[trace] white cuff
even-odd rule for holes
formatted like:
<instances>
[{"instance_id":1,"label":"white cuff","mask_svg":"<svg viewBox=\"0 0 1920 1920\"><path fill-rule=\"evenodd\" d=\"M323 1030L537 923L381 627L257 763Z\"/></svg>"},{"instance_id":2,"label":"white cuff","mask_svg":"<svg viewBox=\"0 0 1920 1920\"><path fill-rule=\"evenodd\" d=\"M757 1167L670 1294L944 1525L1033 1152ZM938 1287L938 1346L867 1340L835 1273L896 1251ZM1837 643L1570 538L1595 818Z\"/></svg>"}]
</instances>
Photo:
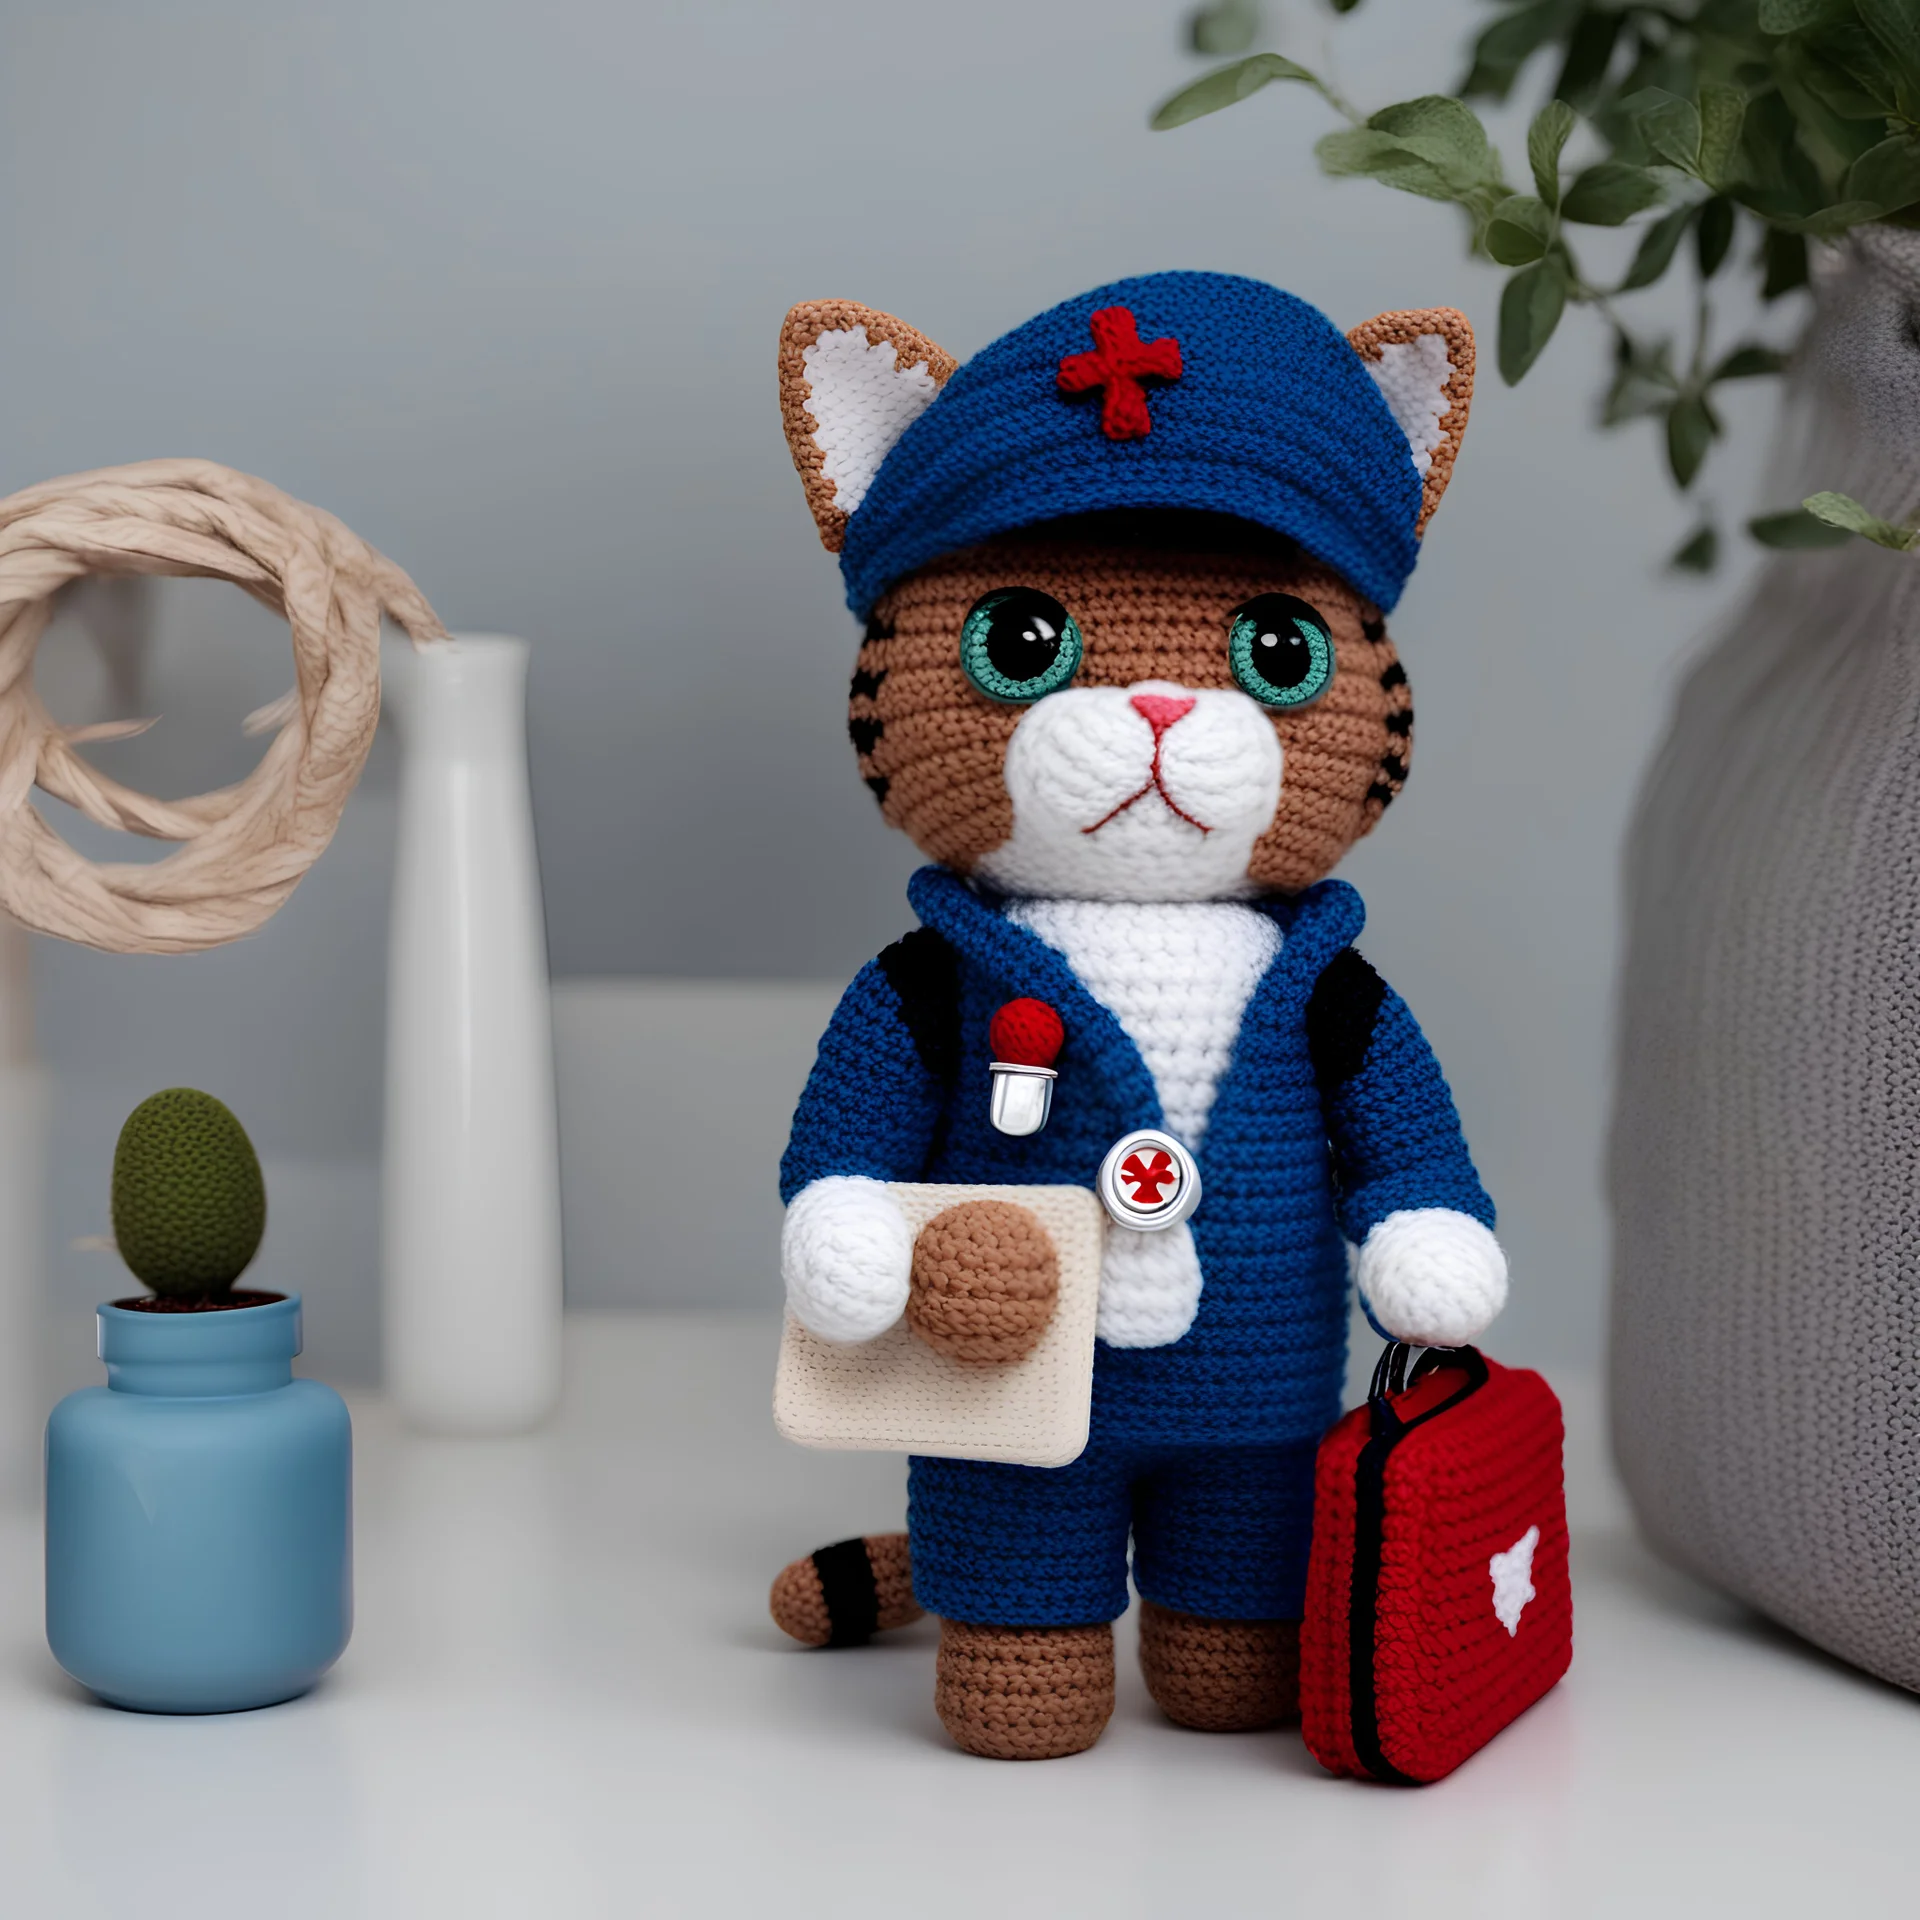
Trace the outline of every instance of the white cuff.
<instances>
[{"instance_id":1,"label":"white cuff","mask_svg":"<svg viewBox=\"0 0 1920 1920\"><path fill-rule=\"evenodd\" d=\"M883 1182L867 1178L834 1176L815 1181L801 1191L787 1209L781 1240L781 1261L788 1307L801 1324L821 1339L838 1344L862 1343L888 1331L903 1315L909 1295L914 1234Z\"/></svg>"},{"instance_id":2,"label":"white cuff","mask_svg":"<svg viewBox=\"0 0 1920 1920\"><path fill-rule=\"evenodd\" d=\"M1491 1231L1470 1216L1449 1208L1395 1211L1376 1223L1360 1248L1354 1266L1357 1285L1375 1321L1391 1337L1420 1345L1452 1347L1476 1341L1505 1305L1508 1288L1507 1259Z\"/></svg>"}]
</instances>

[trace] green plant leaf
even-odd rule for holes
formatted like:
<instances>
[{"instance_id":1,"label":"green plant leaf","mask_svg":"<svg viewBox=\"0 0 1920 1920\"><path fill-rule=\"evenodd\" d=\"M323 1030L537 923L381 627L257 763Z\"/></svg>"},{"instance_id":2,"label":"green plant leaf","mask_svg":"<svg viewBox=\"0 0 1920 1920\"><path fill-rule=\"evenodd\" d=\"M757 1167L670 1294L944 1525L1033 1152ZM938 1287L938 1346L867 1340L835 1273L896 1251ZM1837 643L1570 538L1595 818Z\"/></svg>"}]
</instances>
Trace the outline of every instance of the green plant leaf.
<instances>
[{"instance_id":1,"label":"green plant leaf","mask_svg":"<svg viewBox=\"0 0 1920 1920\"><path fill-rule=\"evenodd\" d=\"M1678 486L1684 491L1698 474L1717 431L1717 422L1703 399L1696 394L1683 394L1667 413L1667 447L1670 470Z\"/></svg>"},{"instance_id":2,"label":"green plant leaf","mask_svg":"<svg viewBox=\"0 0 1920 1920\"><path fill-rule=\"evenodd\" d=\"M1762 32L1774 35L1790 34L1816 22L1825 10L1825 0L1759 0L1758 24Z\"/></svg>"},{"instance_id":3,"label":"green plant leaf","mask_svg":"<svg viewBox=\"0 0 1920 1920\"><path fill-rule=\"evenodd\" d=\"M1897 89L1878 45L1863 31L1856 28L1822 35L1818 46L1806 40L1794 40L1775 57L1784 77L1790 76L1842 120L1882 119L1894 108Z\"/></svg>"},{"instance_id":4,"label":"green plant leaf","mask_svg":"<svg viewBox=\"0 0 1920 1920\"><path fill-rule=\"evenodd\" d=\"M1529 128L1527 139L1529 163L1540 201L1549 209L1558 208L1560 196L1559 163L1561 154L1576 124L1576 116L1567 102L1555 99L1536 115Z\"/></svg>"},{"instance_id":5,"label":"green plant leaf","mask_svg":"<svg viewBox=\"0 0 1920 1920\"><path fill-rule=\"evenodd\" d=\"M1843 493L1824 491L1805 498L1802 504L1806 512L1827 525L1862 537L1896 551L1911 552L1920 536L1912 529L1896 526L1873 514L1858 502Z\"/></svg>"},{"instance_id":6,"label":"green plant leaf","mask_svg":"<svg viewBox=\"0 0 1920 1920\"><path fill-rule=\"evenodd\" d=\"M1732 243L1735 227L1735 216L1732 203L1723 196L1717 196L1701 205L1696 233L1697 258L1701 279L1711 279L1724 261Z\"/></svg>"},{"instance_id":7,"label":"green plant leaf","mask_svg":"<svg viewBox=\"0 0 1920 1920\"><path fill-rule=\"evenodd\" d=\"M1325 84L1311 71L1277 53L1259 53L1204 75L1163 102L1151 117L1152 130L1169 130L1236 104L1276 81L1293 81L1305 84L1329 98Z\"/></svg>"},{"instance_id":8,"label":"green plant leaf","mask_svg":"<svg viewBox=\"0 0 1920 1920\"><path fill-rule=\"evenodd\" d=\"M1407 150L1398 140L1369 127L1336 130L1317 141L1314 151L1322 170L1333 177L1369 177L1395 188L1440 201L1457 202L1462 194L1437 168Z\"/></svg>"},{"instance_id":9,"label":"green plant leaf","mask_svg":"<svg viewBox=\"0 0 1920 1920\"><path fill-rule=\"evenodd\" d=\"M1644 89L1621 102L1621 112L1626 115L1647 147L1661 159L1688 172L1698 174L1702 128L1699 111L1692 102L1658 87Z\"/></svg>"},{"instance_id":10,"label":"green plant leaf","mask_svg":"<svg viewBox=\"0 0 1920 1920\"><path fill-rule=\"evenodd\" d=\"M1893 56L1895 61L1908 77L1920 76L1920 0L1854 0L1859 17L1869 31Z\"/></svg>"},{"instance_id":11,"label":"green plant leaf","mask_svg":"<svg viewBox=\"0 0 1920 1920\"><path fill-rule=\"evenodd\" d=\"M1805 236L1770 227L1765 236L1762 253L1764 272L1762 291L1763 300L1770 302L1808 284L1810 266Z\"/></svg>"},{"instance_id":12,"label":"green plant leaf","mask_svg":"<svg viewBox=\"0 0 1920 1920\"><path fill-rule=\"evenodd\" d=\"M1382 109L1362 127L1339 130L1320 139L1315 150L1323 170L1333 175L1363 175L1420 196L1467 205L1481 221L1506 191L1500 184L1500 164L1476 115L1459 101L1446 96L1426 96Z\"/></svg>"},{"instance_id":13,"label":"green plant leaf","mask_svg":"<svg viewBox=\"0 0 1920 1920\"><path fill-rule=\"evenodd\" d=\"M1575 223L1604 226L1617 226L1656 203L1661 197L1661 180L1648 170L1610 159L1588 168L1578 175L1567 190L1560 209L1564 218Z\"/></svg>"},{"instance_id":14,"label":"green plant leaf","mask_svg":"<svg viewBox=\"0 0 1920 1920\"><path fill-rule=\"evenodd\" d=\"M1707 377L1710 385L1726 381L1771 376L1784 370L1790 357L1779 349L1757 344L1746 344L1732 350L1719 361Z\"/></svg>"},{"instance_id":15,"label":"green plant leaf","mask_svg":"<svg viewBox=\"0 0 1920 1920\"><path fill-rule=\"evenodd\" d=\"M1629 270L1618 290L1622 292L1637 290L1657 282L1667 270L1683 235L1698 211L1696 207L1682 205L1671 210L1646 229Z\"/></svg>"},{"instance_id":16,"label":"green plant leaf","mask_svg":"<svg viewBox=\"0 0 1920 1920\"><path fill-rule=\"evenodd\" d=\"M1670 570L1702 574L1712 573L1717 563L1719 548L1719 534L1710 520L1702 523L1669 558L1667 564Z\"/></svg>"},{"instance_id":17,"label":"green plant leaf","mask_svg":"<svg viewBox=\"0 0 1920 1920\"><path fill-rule=\"evenodd\" d=\"M1512 274L1502 294L1499 322L1498 365L1504 382L1516 385L1543 352L1564 312L1568 287L1565 265L1554 254Z\"/></svg>"},{"instance_id":18,"label":"green plant leaf","mask_svg":"<svg viewBox=\"0 0 1920 1920\"><path fill-rule=\"evenodd\" d=\"M1890 213L1920 201L1920 141L1909 135L1899 135L1880 142L1860 157L1848 172L1844 191L1846 199L1873 203Z\"/></svg>"},{"instance_id":19,"label":"green plant leaf","mask_svg":"<svg viewBox=\"0 0 1920 1920\"><path fill-rule=\"evenodd\" d=\"M1367 127L1394 138L1410 153L1427 162L1462 191L1499 181L1500 165L1478 116L1460 100L1444 95L1428 95L1387 107L1369 117Z\"/></svg>"},{"instance_id":20,"label":"green plant leaf","mask_svg":"<svg viewBox=\"0 0 1920 1920\"><path fill-rule=\"evenodd\" d=\"M1463 96L1488 97L1505 100L1524 62L1558 29L1564 9L1559 0L1534 0L1534 4L1521 6L1489 25L1474 41L1470 71L1458 89Z\"/></svg>"},{"instance_id":21,"label":"green plant leaf","mask_svg":"<svg viewBox=\"0 0 1920 1920\"><path fill-rule=\"evenodd\" d=\"M1790 233L1819 237L1832 237L1853 227L1879 218L1883 209L1875 201L1847 200L1830 206L1803 218L1792 218L1767 214L1774 225Z\"/></svg>"},{"instance_id":22,"label":"green plant leaf","mask_svg":"<svg viewBox=\"0 0 1920 1920\"><path fill-rule=\"evenodd\" d=\"M1809 550L1835 547L1846 544L1852 536L1850 530L1832 525L1815 518L1802 507L1783 512L1755 517L1747 522L1747 531L1759 544L1775 550Z\"/></svg>"},{"instance_id":23,"label":"green plant leaf","mask_svg":"<svg viewBox=\"0 0 1920 1920\"><path fill-rule=\"evenodd\" d=\"M1513 195L1500 202L1489 222L1484 243L1489 254L1497 263L1508 266L1521 266L1540 259L1552 242L1554 231L1552 215L1541 201L1531 196Z\"/></svg>"},{"instance_id":24,"label":"green plant leaf","mask_svg":"<svg viewBox=\"0 0 1920 1920\"><path fill-rule=\"evenodd\" d=\"M1711 82L1701 85L1698 106L1701 131L1699 147L1699 172L1708 184L1717 188L1726 185L1732 177L1746 109L1746 94L1740 88Z\"/></svg>"},{"instance_id":25,"label":"green plant leaf","mask_svg":"<svg viewBox=\"0 0 1920 1920\"><path fill-rule=\"evenodd\" d=\"M1636 419L1657 415L1663 417L1679 392L1680 384L1671 365L1671 343L1664 339L1652 342L1637 341L1621 331L1615 338L1614 377L1602 402L1601 424L1609 428Z\"/></svg>"},{"instance_id":26,"label":"green plant leaf","mask_svg":"<svg viewBox=\"0 0 1920 1920\"><path fill-rule=\"evenodd\" d=\"M1554 96L1578 105L1585 104L1600 89L1607 75L1626 17L1623 11L1588 7L1579 14L1567 38L1565 59L1553 89Z\"/></svg>"},{"instance_id":27,"label":"green plant leaf","mask_svg":"<svg viewBox=\"0 0 1920 1920\"><path fill-rule=\"evenodd\" d=\"M1216 57L1244 53L1251 47L1260 30L1261 20L1257 0L1213 0L1211 4L1197 7L1188 19L1188 43L1193 52Z\"/></svg>"}]
</instances>

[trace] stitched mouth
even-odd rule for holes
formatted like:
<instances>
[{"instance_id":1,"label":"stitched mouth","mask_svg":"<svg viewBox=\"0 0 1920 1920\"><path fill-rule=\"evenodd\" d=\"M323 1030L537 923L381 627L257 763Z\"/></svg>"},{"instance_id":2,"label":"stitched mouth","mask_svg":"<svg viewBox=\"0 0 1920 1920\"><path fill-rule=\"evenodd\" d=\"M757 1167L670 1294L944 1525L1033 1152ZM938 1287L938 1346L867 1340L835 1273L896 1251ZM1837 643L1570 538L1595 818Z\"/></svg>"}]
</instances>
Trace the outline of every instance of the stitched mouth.
<instances>
[{"instance_id":1,"label":"stitched mouth","mask_svg":"<svg viewBox=\"0 0 1920 1920\"><path fill-rule=\"evenodd\" d=\"M1160 741L1156 738L1148 781L1135 792L1120 802L1098 821L1081 829L1083 836L1090 836L1133 807L1137 802L1156 792L1169 811L1205 835L1213 829L1178 805L1167 789L1161 775Z\"/></svg>"}]
</instances>

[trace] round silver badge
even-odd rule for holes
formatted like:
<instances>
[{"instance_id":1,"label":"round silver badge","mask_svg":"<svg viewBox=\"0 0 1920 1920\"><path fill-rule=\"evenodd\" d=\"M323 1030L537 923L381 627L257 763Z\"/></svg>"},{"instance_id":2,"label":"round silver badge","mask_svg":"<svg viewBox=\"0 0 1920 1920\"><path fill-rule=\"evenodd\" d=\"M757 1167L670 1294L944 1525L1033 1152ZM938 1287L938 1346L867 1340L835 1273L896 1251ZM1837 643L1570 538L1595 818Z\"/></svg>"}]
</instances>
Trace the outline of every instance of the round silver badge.
<instances>
[{"instance_id":1,"label":"round silver badge","mask_svg":"<svg viewBox=\"0 0 1920 1920\"><path fill-rule=\"evenodd\" d=\"M1098 1195L1111 1220L1139 1232L1169 1229L1190 1217L1201 1201L1201 1182L1195 1159L1181 1143L1157 1129L1140 1129L1116 1141L1102 1163L1097 1180Z\"/></svg>"}]
</instances>

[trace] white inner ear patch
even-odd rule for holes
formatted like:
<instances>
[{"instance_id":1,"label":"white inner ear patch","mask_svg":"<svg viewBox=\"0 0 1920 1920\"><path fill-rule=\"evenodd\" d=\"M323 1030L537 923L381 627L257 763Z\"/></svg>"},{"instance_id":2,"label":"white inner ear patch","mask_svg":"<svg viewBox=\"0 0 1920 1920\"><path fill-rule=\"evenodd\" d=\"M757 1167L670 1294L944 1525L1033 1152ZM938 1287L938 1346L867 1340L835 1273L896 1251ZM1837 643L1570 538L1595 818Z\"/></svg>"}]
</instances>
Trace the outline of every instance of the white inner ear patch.
<instances>
[{"instance_id":1,"label":"white inner ear patch","mask_svg":"<svg viewBox=\"0 0 1920 1920\"><path fill-rule=\"evenodd\" d=\"M1364 363L1408 440L1416 470L1424 478L1443 439L1440 421L1451 408L1445 391L1452 372L1444 337L1436 334L1424 334L1409 342L1389 343L1381 347L1377 357L1363 356Z\"/></svg>"},{"instance_id":2,"label":"white inner ear patch","mask_svg":"<svg viewBox=\"0 0 1920 1920\"><path fill-rule=\"evenodd\" d=\"M822 473L834 486L834 505L849 515L858 508L883 460L904 431L937 396L938 386L924 361L900 368L896 346L890 341L869 342L864 326L823 332L801 354L809 387L807 409L816 423L814 439L822 452Z\"/></svg>"}]
</instances>

